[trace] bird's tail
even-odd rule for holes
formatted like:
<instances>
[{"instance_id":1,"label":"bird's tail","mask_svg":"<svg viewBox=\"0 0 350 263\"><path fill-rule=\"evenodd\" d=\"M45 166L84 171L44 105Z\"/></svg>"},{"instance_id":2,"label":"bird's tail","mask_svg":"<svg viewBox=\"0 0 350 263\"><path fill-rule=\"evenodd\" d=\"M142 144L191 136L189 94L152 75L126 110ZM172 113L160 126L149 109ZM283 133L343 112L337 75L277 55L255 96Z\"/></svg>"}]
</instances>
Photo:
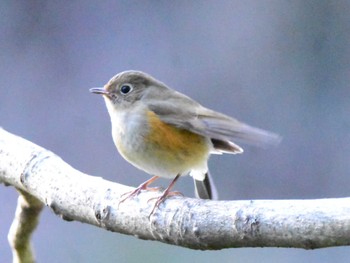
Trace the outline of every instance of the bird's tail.
<instances>
[{"instance_id":1,"label":"bird's tail","mask_svg":"<svg viewBox=\"0 0 350 263\"><path fill-rule=\"evenodd\" d=\"M208 170L207 173L205 175L204 180L198 180L194 179L195 190L195 194L197 198L206 199L218 200L218 193L212 178Z\"/></svg>"}]
</instances>

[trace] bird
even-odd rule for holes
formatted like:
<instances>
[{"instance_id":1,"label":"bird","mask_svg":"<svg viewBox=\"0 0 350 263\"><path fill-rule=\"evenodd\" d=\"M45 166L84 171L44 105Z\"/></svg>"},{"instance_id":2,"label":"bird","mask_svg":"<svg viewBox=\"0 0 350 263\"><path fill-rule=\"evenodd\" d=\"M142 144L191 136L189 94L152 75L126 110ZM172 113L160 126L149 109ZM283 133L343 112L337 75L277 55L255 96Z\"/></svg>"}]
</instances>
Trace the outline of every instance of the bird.
<instances>
[{"instance_id":1,"label":"bird","mask_svg":"<svg viewBox=\"0 0 350 263\"><path fill-rule=\"evenodd\" d=\"M191 98L175 90L148 74L138 70L127 70L115 75L102 87L91 88L90 92L102 95L104 99L111 121L113 142L123 158L136 167L151 175L150 179L141 184L133 191L125 194L126 196L121 202L137 195L143 190L147 190L149 185L160 177L172 179L171 183L158 198L151 213L169 196L179 192L170 192L180 176L189 175L193 177L196 197L203 199L218 199L218 193L208 168L208 159L211 154L240 154L244 151L235 141L237 140L256 145L273 145L278 143L281 139L279 135L257 128L253 127L219 112L206 108Z\"/></svg>"}]
</instances>

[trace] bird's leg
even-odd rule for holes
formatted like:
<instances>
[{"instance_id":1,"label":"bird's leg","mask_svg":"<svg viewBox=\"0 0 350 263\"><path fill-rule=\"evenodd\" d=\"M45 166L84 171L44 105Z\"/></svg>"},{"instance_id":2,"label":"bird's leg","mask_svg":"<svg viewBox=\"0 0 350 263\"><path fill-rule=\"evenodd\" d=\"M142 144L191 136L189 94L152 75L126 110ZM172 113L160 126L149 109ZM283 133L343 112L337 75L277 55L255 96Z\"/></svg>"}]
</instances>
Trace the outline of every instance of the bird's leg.
<instances>
[{"instance_id":1,"label":"bird's leg","mask_svg":"<svg viewBox=\"0 0 350 263\"><path fill-rule=\"evenodd\" d=\"M167 188L166 188L161 196L157 198L157 200L149 216L149 219L154 212L156 208L158 208L161 203L169 196L178 195L183 195L179 192L170 192L170 191L180 176L182 174L178 174L173 180ZM153 199L155 198L151 198L149 201Z\"/></svg>"},{"instance_id":2,"label":"bird's leg","mask_svg":"<svg viewBox=\"0 0 350 263\"><path fill-rule=\"evenodd\" d=\"M128 195L120 201L118 206L123 202L129 198L132 197L136 196L143 190L156 190L159 188L147 188L148 184L149 185L157 179L159 178L158 176L154 176L145 182L141 184L134 190L133 191L122 194L121 197L125 197L123 196Z\"/></svg>"}]
</instances>

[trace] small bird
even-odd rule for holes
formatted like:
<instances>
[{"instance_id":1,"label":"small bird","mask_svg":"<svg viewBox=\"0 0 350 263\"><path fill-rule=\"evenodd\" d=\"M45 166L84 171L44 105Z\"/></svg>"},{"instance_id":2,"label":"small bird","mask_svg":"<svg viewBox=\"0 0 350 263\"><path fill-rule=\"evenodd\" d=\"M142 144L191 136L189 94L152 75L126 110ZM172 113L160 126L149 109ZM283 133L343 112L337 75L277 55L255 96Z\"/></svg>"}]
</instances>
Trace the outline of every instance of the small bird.
<instances>
[{"instance_id":1,"label":"small bird","mask_svg":"<svg viewBox=\"0 0 350 263\"><path fill-rule=\"evenodd\" d=\"M278 135L250 126L230 117L204 107L189 97L170 88L163 83L143 72L130 70L122 72L116 75L103 87L91 88L90 92L103 95L110 117L112 125L112 134L113 140L119 152L125 159L136 167L154 176L140 185L120 202L138 194L159 177L172 179L171 183L157 200L151 214L165 199L169 195L174 194L170 190L180 176L190 174L194 180L196 196L203 199L218 199L217 191L209 172L207 163L210 154L220 154L224 153L235 154L243 153L243 149L232 141L238 140L253 144L276 144L281 140Z\"/></svg>"}]
</instances>

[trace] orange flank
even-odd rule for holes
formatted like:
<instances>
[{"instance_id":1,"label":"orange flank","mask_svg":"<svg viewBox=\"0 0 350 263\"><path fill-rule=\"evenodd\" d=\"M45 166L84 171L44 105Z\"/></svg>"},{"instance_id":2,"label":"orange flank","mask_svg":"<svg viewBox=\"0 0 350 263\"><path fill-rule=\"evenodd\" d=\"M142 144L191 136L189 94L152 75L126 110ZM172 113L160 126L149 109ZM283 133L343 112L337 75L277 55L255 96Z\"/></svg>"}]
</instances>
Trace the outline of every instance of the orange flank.
<instances>
[{"instance_id":1,"label":"orange flank","mask_svg":"<svg viewBox=\"0 0 350 263\"><path fill-rule=\"evenodd\" d=\"M154 112L148 110L147 114L149 129L148 135L144 138L153 149L151 153L155 154L158 159L168 162L179 163L180 166L184 166L192 167L202 163L207 160L210 150L210 143L207 138L191 132L187 130L181 129L163 122Z\"/></svg>"}]
</instances>

